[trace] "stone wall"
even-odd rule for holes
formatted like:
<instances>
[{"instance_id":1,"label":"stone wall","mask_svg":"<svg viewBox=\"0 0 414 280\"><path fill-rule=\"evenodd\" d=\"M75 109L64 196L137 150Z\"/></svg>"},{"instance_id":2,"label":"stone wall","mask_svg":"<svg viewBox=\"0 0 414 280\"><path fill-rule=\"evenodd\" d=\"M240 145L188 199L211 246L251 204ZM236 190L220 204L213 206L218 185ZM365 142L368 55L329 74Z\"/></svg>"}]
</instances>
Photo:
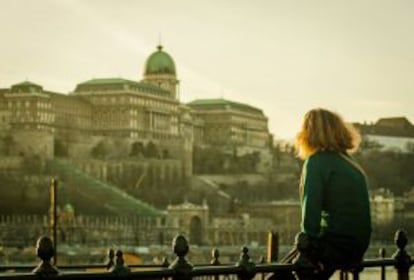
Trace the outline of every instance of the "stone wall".
<instances>
[{"instance_id":1,"label":"stone wall","mask_svg":"<svg viewBox=\"0 0 414 280\"><path fill-rule=\"evenodd\" d=\"M134 246L138 246L154 244L159 244L158 238L158 234L160 230L160 222L155 218L125 217L121 217L109 216L105 217L87 216L77 216L70 220L58 222L57 232L58 242L62 244L86 244L89 246L111 246L115 245ZM50 235L50 230L49 221L47 216L26 215L0 215L0 246L7 247L24 247L31 246L36 243L37 238L43 235Z\"/></svg>"},{"instance_id":2,"label":"stone wall","mask_svg":"<svg viewBox=\"0 0 414 280\"><path fill-rule=\"evenodd\" d=\"M57 228L57 234L59 246L68 245L101 246L107 247L132 246L146 246L169 245L177 234L184 234L188 240L191 234L188 228L179 225L169 224L165 217L153 218L146 218L135 216L128 217L108 216L76 216L72 219L59 220ZM204 237L203 245L241 245L250 244L265 245L268 228L268 222L251 218L229 217L228 219L218 218L211 221L206 220L206 226L202 228ZM27 215L0 215L0 247L32 247L38 238L43 235L50 236L51 230L49 226L49 220L47 216ZM233 220L236 222L230 223L222 222ZM182 218L190 218L194 216L183 216ZM187 223L187 227L192 226Z\"/></svg>"},{"instance_id":3,"label":"stone wall","mask_svg":"<svg viewBox=\"0 0 414 280\"><path fill-rule=\"evenodd\" d=\"M232 185L237 184L241 182L245 182L250 185L265 184L267 183L267 180L263 175L259 174L238 174L236 175L198 175L197 177L203 178L213 182L219 185L221 184Z\"/></svg>"},{"instance_id":4,"label":"stone wall","mask_svg":"<svg viewBox=\"0 0 414 280\"><path fill-rule=\"evenodd\" d=\"M21 168L23 159L22 157L13 156L11 157L1 157L0 160L0 171L2 172L6 172L18 170Z\"/></svg>"},{"instance_id":5,"label":"stone wall","mask_svg":"<svg viewBox=\"0 0 414 280\"><path fill-rule=\"evenodd\" d=\"M54 154L54 137L52 133L48 131L36 130L17 130L13 132L13 138L15 143L14 154L17 155L37 155L41 156L45 158L53 158Z\"/></svg>"},{"instance_id":6,"label":"stone wall","mask_svg":"<svg viewBox=\"0 0 414 280\"><path fill-rule=\"evenodd\" d=\"M103 181L115 182L120 181L123 179L130 179L131 184L138 188L140 187L146 177L150 177L155 180L155 179L159 182L166 182L181 181L182 177L181 170L181 162L177 160L138 159L134 160L107 160L85 159L83 160L78 160L77 165L85 172L89 175Z\"/></svg>"},{"instance_id":7,"label":"stone wall","mask_svg":"<svg viewBox=\"0 0 414 280\"><path fill-rule=\"evenodd\" d=\"M109 161L121 160L125 162L148 162L149 158L146 158L142 155L131 155L132 147L133 143L139 143L145 146L150 142L154 143L157 151L157 155L151 159L160 159L165 160L165 166L170 166L172 161L176 165L180 164L179 176L189 178L192 174L192 147L188 148L185 148L180 138L157 140L150 139L114 138L99 136L86 136L88 135L76 138L77 139L67 138L56 138L63 143L68 153L68 157L80 162L84 162L89 160L92 162L91 156L93 148L100 143L104 143L108 153L102 160Z\"/></svg>"}]
</instances>

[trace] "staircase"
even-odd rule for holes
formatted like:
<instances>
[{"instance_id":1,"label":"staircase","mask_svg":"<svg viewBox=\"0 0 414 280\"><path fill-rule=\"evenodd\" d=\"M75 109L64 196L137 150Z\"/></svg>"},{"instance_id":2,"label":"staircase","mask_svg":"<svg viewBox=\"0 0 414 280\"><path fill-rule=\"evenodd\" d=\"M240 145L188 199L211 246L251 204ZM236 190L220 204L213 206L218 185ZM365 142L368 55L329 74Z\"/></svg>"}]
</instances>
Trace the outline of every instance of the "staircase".
<instances>
[{"instance_id":1,"label":"staircase","mask_svg":"<svg viewBox=\"0 0 414 280\"><path fill-rule=\"evenodd\" d=\"M48 172L57 178L59 183L58 196L60 205L62 200L71 203L74 207L76 212L95 215L97 214L108 215L137 216L152 217L162 215L161 211L138 199L132 196L115 186L98 180L90 176L76 167L74 164L69 161L61 159L54 159L48 162Z\"/></svg>"}]
</instances>

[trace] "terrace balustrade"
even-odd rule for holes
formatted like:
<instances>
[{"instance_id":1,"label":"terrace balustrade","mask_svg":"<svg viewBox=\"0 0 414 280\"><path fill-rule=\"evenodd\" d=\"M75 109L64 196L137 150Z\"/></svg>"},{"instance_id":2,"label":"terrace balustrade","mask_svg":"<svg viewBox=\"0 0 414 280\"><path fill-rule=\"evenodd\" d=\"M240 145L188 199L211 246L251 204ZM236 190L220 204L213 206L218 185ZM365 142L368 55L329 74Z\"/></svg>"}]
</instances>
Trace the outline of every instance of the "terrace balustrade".
<instances>
[{"instance_id":1,"label":"terrace balustrade","mask_svg":"<svg viewBox=\"0 0 414 280\"><path fill-rule=\"evenodd\" d=\"M52 240L47 237L39 238L36 249L37 255L41 260L37 267L33 268L26 266L0 266L0 280L37 280L41 279L66 280L79 280L83 279L94 280L156 279L187 280L230 280L234 279L243 280L263 280L268 276L277 271L299 271L303 272L312 271L313 267L305 267L294 264L286 264L274 262L265 262L263 257L257 264L250 258L248 247L243 247L240 256L240 260L235 264L220 264L218 247L212 250L212 259L210 264L193 265L187 258L190 246L183 234L174 237L172 249L176 257L171 264L165 258L161 265L129 265L125 264L122 251L108 250L108 263L99 265L54 266L51 261L54 256L55 251ZM347 280L351 274L353 279L357 280L365 268L380 268L378 278L382 280L386 279L385 269L392 266L395 271L397 280L409 280L410 266L414 263L406 249L408 241L405 231L399 229L395 235L396 252L390 257L385 257L385 250L380 250L380 257L375 259L365 259L356 267L338 273L341 280ZM91 269L99 269L103 272L85 272ZM33 269L30 273L21 271ZM273 254L269 252L268 256Z\"/></svg>"}]
</instances>

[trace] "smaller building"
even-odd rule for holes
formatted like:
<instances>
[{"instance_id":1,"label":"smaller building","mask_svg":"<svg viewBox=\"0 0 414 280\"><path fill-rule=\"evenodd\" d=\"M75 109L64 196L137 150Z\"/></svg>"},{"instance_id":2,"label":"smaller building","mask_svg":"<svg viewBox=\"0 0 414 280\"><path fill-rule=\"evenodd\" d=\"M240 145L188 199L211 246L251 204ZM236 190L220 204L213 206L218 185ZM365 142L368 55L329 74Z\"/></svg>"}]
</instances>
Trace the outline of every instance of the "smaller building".
<instances>
[{"instance_id":1,"label":"smaller building","mask_svg":"<svg viewBox=\"0 0 414 280\"><path fill-rule=\"evenodd\" d=\"M376 123L372 124L360 124L358 123L354 125L361 131L361 133L365 139L378 145L382 149L393 150L397 150L403 152L414 152L414 125L405 117L392 117L390 118L383 118L379 119Z\"/></svg>"},{"instance_id":2,"label":"smaller building","mask_svg":"<svg viewBox=\"0 0 414 280\"><path fill-rule=\"evenodd\" d=\"M187 202L182 203L184 204L174 205L169 205L167 208L167 214L166 227L177 231L174 235L178 233L183 234L189 237L190 244L201 245L207 243L207 237L205 233L209 225L209 208L207 204L199 205L194 204Z\"/></svg>"},{"instance_id":3,"label":"smaller building","mask_svg":"<svg viewBox=\"0 0 414 280\"><path fill-rule=\"evenodd\" d=\"M281 200L279 201L275 201L256 203L252 203L244 205L239 205L237 211L240 213L245 212L249 213L253 217L258 217L270 219L272 223L270 230L278 232L280 237L280 242L283 244L292 244L294 240L295 235L300 231L301 219L301 209L300 204L298 200Z\"/></svg>"},{"instance_id":4,"label":"smaller building","mask_svg":"<svg viewBox=\"0 0 414 280\"><path fill-rule=\"evenodd\" d=\"M265 245L267 241L268 233L272 228L272 220L268 218L252 216L248 213L240 213L236 214L213 216L208 230L209 238L209 243L214 246L219 245L239 245L243 244L251 246Z\"/></svg>"},{"instance_id":5,"label":"smaller building","mask_svg":"<svg viewBox=\"0 0 414 280\"><path fill-rule=\"evenodd\" d=\"M208 245L212 246L221 245L239 245L243 244L260 245L266 244L267 233L272 229L272 221L270 218L253 216L247 213L234 213L227 215L210 215L210 210L206 202L201 205L186 202L178 205L171 205L167 207L165 230L166 238L171 239L175 234L179 233L189 237L189 243L193 245Z\"/></svg>"},{"instance_id":6,"label":"smaller building","mask_svg":"<svg viewBox=\"0 0 414 280\"><path fill-rule=\"evenodd\" d=\"M268 148L270 144L270 135L268 129L268 120L261 110L249 105L223 99L198 99L186 104L192 108L195 119L201 119L204 124L204 140L206 144L217 145L222 145L230 147L238 146L242 146L258 148Z\"/></svg>"},{"instance_id":7,"label":"smaller building","mask_svg":"<svg viewBox=\"0 0 414 280\"><path fill-rule=\"evenodd\" d=\"M232 155L236 155L240 156L248 154L254 154L259 158L256 171L263 173L269 172L272 162L272 154L273 136L268 129L268 118L264 115L263 111L250 105L232 101L220 98L221 99L198 99L186 104L191 108L191 112L193 120L193 131L194 143L199 146L204 146L217 147L223 152Z\"/></svg>"}]
</instances>

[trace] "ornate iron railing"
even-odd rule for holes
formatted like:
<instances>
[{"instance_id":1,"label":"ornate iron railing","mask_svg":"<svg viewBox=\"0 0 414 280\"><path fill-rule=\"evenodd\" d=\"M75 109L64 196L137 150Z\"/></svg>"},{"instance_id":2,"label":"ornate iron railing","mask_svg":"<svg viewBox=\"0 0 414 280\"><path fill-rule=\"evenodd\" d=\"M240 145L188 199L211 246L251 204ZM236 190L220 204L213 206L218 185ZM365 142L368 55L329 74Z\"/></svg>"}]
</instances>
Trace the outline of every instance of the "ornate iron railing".
<instances>
[{"instance_id":1,"label":"ornate iron railing","mask_svg":"<svg viewBox=\"0 0 414 280\"><path fill-rule=\"evenodd\" d=\"M110 252L108 263L100 265L82 265L66 267L62 266L58 268L51 264L54 254L53 241L47 237L39 238L37 245L37 255L41 260L38 266L29 273L19 273L19 269L26 269L30 267L16 266L0 266L0 271L17 270L13 273L0 273L0 280L36 280L40 279L75 280L86 279L90 280L151 279L189 280L193 279L204 280L229 280L233 279L246 280L256 279L262 280L276 271L299 271L313 270L313 267L305 267L292 264L283 264L274 262L265 263L263 258L258 264L253 262L249 256L247 247L243 247L239 261L234 265L224 265L220 264L218 249L214 249L212 253L213 258L210 265L193 265L186 259L189 251L189 244L183 236L179 235L173 240L173 251L177 258L170 264L165 260L163 264L158 266L151 265L128 266L124 263L122 251ZM383 249L380 257L376 259L367 259L363 261L356 267L339 273L340 279L347 280L350 274L355 279L359 279L361 272L366 268L380 268L378 279L386 280L385 267L394 267L397 280L408 280L411 266L414 262L406 251L407 237L405 231L399 230L395 235L396 252L390 257L386 258ZM105 272L86 272L80 270L93 269L108 270Z\"/></svg>"}]
</instances>

